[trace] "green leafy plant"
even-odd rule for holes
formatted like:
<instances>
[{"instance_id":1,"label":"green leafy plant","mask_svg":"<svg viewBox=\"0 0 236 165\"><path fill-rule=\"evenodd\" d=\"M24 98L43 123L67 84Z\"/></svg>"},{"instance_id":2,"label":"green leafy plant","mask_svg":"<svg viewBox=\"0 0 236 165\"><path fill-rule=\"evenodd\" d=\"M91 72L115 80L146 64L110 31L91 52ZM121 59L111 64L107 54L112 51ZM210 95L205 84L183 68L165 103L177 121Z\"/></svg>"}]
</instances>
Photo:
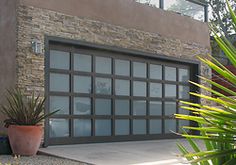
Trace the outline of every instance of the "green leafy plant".
<instances>
[{"instance_id":1,"label":"green leafy plant","mask_svg":"<svg viewBox=\"0 0 236 165\"><path fill-rule=\"evenodd\" d=\"M216 97L206 95L195 92L190 92L191 95L197 97L213 102L217 104L217 106L206 105L199 103L180 101L184 105L181 107L186 110L191 111L190 115L179 114L175 114L175 118L182 120L189 120L197 123L197 126L183 126L183 133L180 135L187 139L191 147L191 150L179 143L177 144L179 149L184 157L193 165L235 165L236 163L236 102L235 98L227 96L209 87L190 81L190 83L198 87L211 93ZM200 61L208 65L211 69L215 71L225 79L229 83L233 86L236 86L236 76L232 72L211 56L203 58L198 56ZM214 37L219 46L223 51L234 67L236 67L236 49L226 38L222 33L213 26L211 26L212 32L214 33ZM236 92L222 85L215 82L208 78L199 76L201 80L206 82L212 86L214 86L231 95L232 96L236 96ZM226 1L232 20L232 25L236 30L236 18L235 14L230 6L228 1ZM191 135L187 133L189 131L197 131L200 133L195 135ZM204 145L204 147L196 143L196 139L202 141Z\"/></svg>"},{"instance_id":2,"label":"green leafy plant","mask_svg":"<svg viewBox=\"0 0 236 165\"><path fill-rule=\"evenodd\" d=\"M36 125L40 124L43 120L52 115L59 111L58 110L47 114L44 113L44 111L45 98L41 99L39 95L35 97L34 91L31 96L27 96L23 94L23 92L19 89L14 89L12 90L8 90L8 94L6 98L7 102L7 105L1 105L1 112L8 118L4 121L6 128L10 125Z\"/></svg>"}]
</instances>

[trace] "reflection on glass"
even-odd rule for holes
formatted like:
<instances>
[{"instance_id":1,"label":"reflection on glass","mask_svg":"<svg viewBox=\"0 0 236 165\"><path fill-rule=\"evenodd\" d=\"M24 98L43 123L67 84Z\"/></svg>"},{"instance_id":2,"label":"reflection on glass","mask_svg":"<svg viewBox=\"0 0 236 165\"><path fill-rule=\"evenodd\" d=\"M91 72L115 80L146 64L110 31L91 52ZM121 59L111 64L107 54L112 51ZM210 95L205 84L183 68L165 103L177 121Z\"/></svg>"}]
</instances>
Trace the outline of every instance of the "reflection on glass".
<instances>
[{"instance_id":1,"label":"reflection on glass","mask_svg":"<svg viewBox=\"0 0 236 165\"><path fill-rule=\"evenodd\" d=\"M95 120L95 136L111 136L111 120L107 119L99 119Z\"/></svg>"},{"instance_id":2,"label":"reflection on glass","mask_svg":"<svg viewBox=\"0 0 236 165\"><path fill-rule=\"evenodd\" d=\"M133 122L133 133L134 135L141 134L146 134L146 120L142 119L134 119Z\"/></svg>"},{"instance_id":3,"label":"reflection on glass","mask_svg":"<svg viewBox=\"0 0 236 165\"><path fill-rule=\"evenodd\" d=\"M74 70L78 71L91 72L92 61L92 57L89 55L78 54L74 54Z\"/></svg>"},{"instance_id":4,"label":"reflection on glass","mask_svg":"<svg viewBox=\"0 0 236 165\"><path fill-rule=\"evenodd\" d=\"M130 108L129 101L130 100L115 100L115 114L118 115L129 115Z\"/></svg>"},{"instance_id":5,"label":"reflection on glass","mask_svg":"<svg viewBox=\"0 0 236 165\"><path fill-rule=\"evenodd\" d=\"M158 119L150 119L149 126L149 130L150 134L161 134L162 132L162 120Z\"/></svg>"},{"instance_id":6,"label":"reflection on glass","mask_svg":"<svg viewBox=\"0 0 236 165\"><path fill-rule=\"evenodd\" d=\"M189 99L189 94L190 90L189 86L185 86L179 85L179 98L184 99Z\"/></svg>"},{"instance_id":7,"label":"reflection on glass","mask_svg":"<svg viewBox=\"0 0 236 165\"><path fill-rule=\"evenodd\" d=\"M129 125L129 120L125 119L118 119L116 120L115 121L115 134L118 135L129 135L130 125L129 127L130 123Z\"/></svg>"},{"instance_id":8,"label":"reflection on glass","mask_svg":"<svg viewBox=\"0 0 236 165\"><path fill-rule=\"evenodd\" d=\"M146 74L147 76L146 67L146 63L138 62L133 62L133 76L136 77L146 78L147 77Z\"/></svg>"},{"instance_id":9,"label":"reflection on glass","mask_svg":"<svg viewBox=\"0 0 236 165\"><path fill-rule=\"evenodd\" d=\"M119 79L115 80L115 94L118 95L122 95L129 96L130 94L130 81L128 80L119 80L121 79L117 80Z\"/></svg>"},{"instance_id":10,"label":"reflection on glass","mask_svg":"<svg viewBox=\"0 0 236 165\"><path fill-rule=\"evenodd\" d=\"M163 66L159 65L150 64L150 78L153 79L157 79L161 80L162 78L162 67Z\"/></svg>"},{"instance_id":11,"label":"reflection on glass","mask_svg":"<svg viewBox=\"0 0 236 165\"><path fill-rule=\"evenodd\" d=\"M165 66L165 80L172 81L176 81L176 68L172 67Z\"/></svg>"},{"instance_id":12,"label":"reflection on glass","mask_svg":"<svg viewBox=\"0 0 236 165\"><path fill-rule=\"evenodd\" d=\"M165 10L169 10L174 11L181 14L181 15L185 15L198 20L203 21L204 21L204 6L196 4L197 3L190 2L186 0L165 0L164 3L164 8Z\"/></svg>"},{"instance_id":13,"label":"reflection on glass","mask_svg":"<svg viewBox=\"0 0 236 165\"><path fill-rule=\"evenodd\" d=\"M165 102L165 107L164 112L165 116L174 116L172 115L176 114L176 102Z\"/></svg>"},{"instance_id":14,"label":"reflection on glass","mask_svg":"<svg viewBox=\"0 0 236 165\"><path fill-rule=\"evenodd\" d=\"M70 64L70 53L68 52L59 51L55 50L50 50L50 68L61 69L69 70Z\"/></svg>"},{"instance_id":15,"label":"reflection on glass","mask_svg":"<svg viewBox=\"0 0 236 165\"><path fill-rule=\"evenodd\" d=\"M179 69L179 81L182 82L188 82L189 78L190 80L189 74L189 70L187 69Z\"/></svg>"},{"instance_id":16,"label":"reflection on glass","mask_svg":"<svg viewBox=\"0 0 236 165\"><path fill-rule=\"evenodd\" d=\"M65 119L50 119L49 122L49 126L50 130L49 135L51 137L68 137L69 135L69 120Z\"/></svg>"},{"instance_id":17,"label":"reflection on glass","mask_svg":"<svg viewBox=\"0 0 236 165\"><path fill-rule=\"evenodd\" d=\"M95 104L95 114L98 115L111 115L111 100L109 99L96 99Z\"/></svg>"},{"instance_id":18,"label":"reflection on glass","mask_svg":"<svg viewBox=\"0 0 236 165\"><path fill-rule=\"evenodd\" d=\"M165 85L165 97L172 97L170 98L174 97L175 99L176 95L176 85L166 84Z\"/></svg>"},{"instance_id":19,"label":"reflection on glass","mask_svg":"<svg viewBox=\"0 0 236 165\"><path fill-rule=\"evenodd\" d=\"M91 114L91 99L86 97L75 97L74 100L74 114L79 115L87 115Z\"/></svg>"},{"instance_id":20,"label":"reflection on glass","mask_svg":"<svg viewBox=\"0 0 236 165\"><path fill-rule=\"evenodd\" d=\"M96 57L95 60L96 68L95 66L96 72L96 73L111 74L111 58L101 57Z\"/></svg>"},{"instance_id":21,"label":"reflection on glass","mask_svg":"<svg viewBox=\"0 0 236 165\"><path fill-rule=\"evenodd\" d=\"M116 59L115 62L115 74L118 75L126 76L130 76L130 62L126 60L120 60Z\"/></svg>"},{"instance_id":22,"label":"reflection on glass","mask_svg":"<svg viewBox=\"0 0 236 165\"><path fill-rule=\"evenodd\" d=\"M111 89L112 91L111 86L111 79L105 78L96 78L95 88L96 90L96 94L105 94L107 95L111 94Z\"/></svg>"},{"instance_id":23,"label":"reflection on glass","mask_svg":"<svg viewBox=\"0 0 236 165\"><path fill-rule=\"evenodd\" d=\"M161 116L162 114L162 102L160 101L150 101L149 104L149 111L150 115L154 116L158 116L156 115Z\"/></svg>"},{"instance_id":24,"label":"reflection on glass","mask_svg":"<svg viewBox=\"0 0 236 165\"><path fill-rule=\"evenodd\" d=\"M158 83L150 83L150 97L162 97L162 84Z\"/></svg>"},{"instance_id":25,"label":"reflection on glass","mask_svg":"<svg viewBox=\"0 0 236 165\"><path fill-rule=\"evenodd\" d=\"M50 112L52 112L56 110L60 110L56 113L59 114L69 114L69 97L65 96L50 96Z\"/></svg>"},{"instance_id":26,"label":"reflection on glass","mask_svg":"<svg viewBox=\"0 0 236 165\"><path fill-rule=\"evenodd\" d=\"M149 6L153 6L159 8L160 4L159 5L160 1L158 0L135 0L136 2L149 5Z\"/></svg>"},{"instance_id":27,"label":"reflection on glass","mask_svg":"<svg viewBox=\"0 0 236 165\"><path fill-rule=\"evenodd\" d=\"M165 122L165 133L173 133L170 131L172 131L176 132L176 120L170 119L166 119Z\"/></svg>"},{"instance_id":28,"label":"reflection on glass","mask_svg":"<svg viewBox=\"0 0 236 165\"><path fill-rule=\"evenodd\" d=\"M91 77L87 76L74 76L74 91L80 93L91 93Z\"/></svg>"},{"instance_id":29,"label":"reflection on glass","mask_svg":"<svg viewBox=\"0 0 236 165\"><path fill-rule=\"evenodd\" d=\"M146 82L138 81L134 81L133 84L133 96L146 96Z\"/></svg>"},{"instance_id":30,"label":"reflection on glass","mask_svg":"<svg viewBox=\"0 0 236 165\"><path fill-rule=\"evenodd\" d=\"M133 115L139 116L140 115L146 115L146 101L144 100L134 100L133 103Z\"/></svg>"},{"instance_id":31,"label":"reflection on glass","mask_svg":"<svg viewBox=\"0 0 236 165\"><path fill-rule=\"evenodd\" d=\"M84 137L91 136L91 120L85 119L75 119L74 122L74 136L77 137Z\"/></svg>"},{"instance_id":32,"label":"reflection on glass","mask_svg":"<svg viewBox=\"0 0 236 165\"><path fill-rule=\"evenodd\" d=\"M65 92L69 92L69 75L64 74L60 74L52 73L50 75L50 91Z\"/></svg>"}]
</instances>

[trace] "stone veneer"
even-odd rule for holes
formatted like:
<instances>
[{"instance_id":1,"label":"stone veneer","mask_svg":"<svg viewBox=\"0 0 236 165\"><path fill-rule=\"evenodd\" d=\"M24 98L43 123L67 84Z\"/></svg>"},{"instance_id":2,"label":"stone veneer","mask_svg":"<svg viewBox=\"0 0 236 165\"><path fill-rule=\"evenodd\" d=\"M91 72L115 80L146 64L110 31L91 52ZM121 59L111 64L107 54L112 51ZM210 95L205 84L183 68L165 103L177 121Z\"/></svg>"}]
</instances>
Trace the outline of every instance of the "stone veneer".
<instances>
[{"instance_id":1,"label":"stone veneer","mask_svg":"<svg viewBox=\"0 0 236 165\"><path fill-rule=\"evenodd\" d=\"M44 9L20 5L18 9L17 20L17 80L16 84L27 92L35 90L44 95L44 55L35 55L31 50L31 42L33 39L37 39L44 43L44 35L61 37L68 39L80 40L98 44L113 46L143 51L156 54L160 54L168 56L193 60L195 55L204 55L209 53L209 48L196 43L189 43L173 38L167 38L158 34L146 32L134 29L130 29L97 21L80 18ZM201 69L201 75L211 75L210 70L202 64Z\"/></svg>"}]
</instances>

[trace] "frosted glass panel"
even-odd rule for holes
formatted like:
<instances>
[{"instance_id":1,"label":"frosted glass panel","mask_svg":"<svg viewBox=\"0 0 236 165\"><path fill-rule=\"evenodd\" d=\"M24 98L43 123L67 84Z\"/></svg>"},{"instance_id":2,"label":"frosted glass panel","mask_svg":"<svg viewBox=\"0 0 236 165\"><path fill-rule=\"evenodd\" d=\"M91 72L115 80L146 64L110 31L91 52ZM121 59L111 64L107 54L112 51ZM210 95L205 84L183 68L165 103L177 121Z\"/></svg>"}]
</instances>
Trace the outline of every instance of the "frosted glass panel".
<instances>
[{"instance_id":1,"label":"frosted glass panel","mask_svg":"<svg viewBox=\"0 0 236 165\"><path fill-rule=\"evenodd\" d=\"M109 99L96 99L95 104L95 114L98 115L111 115L111 100Z\"/></svg>"},{"instance_id":2,"label":"frosted glass panel","mask_svg":"<svg viewBox=\"0 0 236 165\"><path fill-rule=\"evenodd\" d=\"M190 125L190 121L188 120L179 120L179 126L180 130L183 126L189 126Z\"/></svg>"},{"instance_id":3,"label":"frosted glass panel","mask_svg":"<svg viewBox=\"0 0 236 165\"><path fill-rule=\"evenodd\" d=\"M117 80L119 79L115 80L115 94L118 95L122 95L129 96L130 94L130 81L128 80Z\"/></svg>"},{"instance_id":4,"label":"frosted glass panel","mask_svg":"<svg viewBox=\"0 0 236 165\"><path fill-rule=\"evenodd\" d=\"M95 135L98 136L111 136L111 120L103 119L97 119L95 122Z\"/></svg>"},{"instance_id":5,"label":"frosted glass panel","mask_svg":"<svg viewBox=\"0 0 236 165\"><path fill-rule=\"evenodd\" d=\"M133 76L136 77L146 78L147 76L146 67L146 63L137 62L133 62Z\"/></svg>"},{"instance_id":6,"label":"frosted glass panel","mask_svg":"<svg viewBox=\"0 0 236 165\"><path fill-rule=\"evenodd\" d=\"M165 102L165 107L164 112L165 116L174 116L172 115L176 114L176 102Z\"/></svg>"},{"instance_id":7,"label":"frosted glass panel","mask_svg":"<svg viewBox=\"0 0 236 165\"><path fill-rule=\"evenodd\" d=\"M87 115L91 114L91 99L86 97L75 97L74 100L74 114L79 115Z\"/></svg>"},{"instance_id":8,"label":"frosted glass panel","mask_svg":"<svg viewBox=\"0 0 236 165\"><path fill-rule=\"evenodd\" d=\"M58 51L54 50L50 50L50 68L61 69L69 70L70 66L70 53L68 52Z\"/></svg>"},{"instance_id":9,"label":"frosted glass panel","mask_svg":"<svg viewBox=\"0 0 236 165\"><path fill-rule=\"evenodd\" d=\"M129 100L115 100L115 114L118 115L129 115L130 108L130 104Z\"/></svg>"},{"instance_id":10,"label":"frosted glass panel","mask_svg":"<svg viewBox=\"0 0 236 165\"><path fill-rule=\"evenodd\" d=\"M187 69L179 69L179 81L182 82L188 82L188 81L190 78L189 74L189 70Z\"/></svg>"},{"instance_id":11,"label":"frosted glass panel","mask_svg":"<svg viewBox=\"0 0 236 165\"><path fill-rule=\"evenodd\" d=\"M156 115L161 116L162 114L162 102L158 101L150 101L149 104L149 109L150 107L149 111L150 115L154 115L152 116Z\"/></svg>"},{"instance_id":12,"label":"frosted glass panel","mask_svg":"<svg viewBox=\"0 0 236 165\"><path fill-rule=\"evenodd\" d=\"M176 85L166 84L165 85L165 97L171 97L176 98Z\"/></svg>"},{"instance_id":13,"label":"frosted glass panel","mask_svg":"<svg viewBox=\"0 0 236 165\"><path fill-rule=\"evenodd\" d=\"M91 93L91 77L87 76L74 76L74 91L78 93Z\"/></svg>"},{"instance_id":14,"label":"frosted glass panel","mask_svg":"<svg viewBox=\"0 0 236 165\"><path fill-rule=\"evenodd\" d=\"M90 55L76 54L74 56L74 70L78 71L91 72L92 57Z\"/></svg>"},{"instance_id":15,"label":"frosted glass panel","mask_svg":"<svg viewBox=\"0 0 236 165\"><path fill-rule=\"evenodd\" d=\"M165 70L165 80L172 81L176 81L176 68L172 67L167 67L166 65Z\"/></svg>"},{"instance_id":16,"label":"frosted glass panel","mask_svg":"<svg viewBox=\"0 0 236 165\"><path fill-rule=\"evenodd\" d=\"M69 120L65 119L50 119L49 123L50 133L49 132L50 137L68 137L69 135Z\"/></svg>"},{"instance_id":17,"label":"frosted glass panel","mask_svg":"<svg viewBox=\"0 0 236 165\"><path fill-rule=\"evenodd\" d=\"M184 114L188 115L190 112L191 111L181 108L181 106L189 107L187 106L189 105L182 105L180 102L179 107L179 114Z\"/></svg>"},{"instance_id":18,"label":"frosted glass panel","mask_svg":"<svg viewBox=\"0 0 236 165\"><path fill-rule=\"evenodd\" d=\"M134 101L133 102L133 115L138 115L136 116L141 115L146 115L146 101L144 100L136 100Z\"/></svg>"},{"instance_id":19,"label":"frosted glass panel","mask_svg":"<svg viewBox=\"0 0 236 165\"><path fill-rule=\"evenodd\" d=\"M69 75L63 74L59 74L51 73L50 76L50 91L65 92L69 92Z\"/></svg>"},{"instance_id":20,"label":"frosted glass panel","mask_svg":"<svg viewBox=\"0 0 236 165\"><path fill-rule=\"evenodd\" d=\"M118 135L129 135L130 125L129 127L130 123L129 125L129 120L123 119L118 119L120 120L115 120L115 134Z\"/></svg>"},{"instance_id":21,"label":"frosted glass panel","mask_svg":"<svg viewBox=\"0 0 236 165\"><path fill-rule=\"evenodd\" d=\"M133 96L146 96L146 82L136 81L134 81L133 84Z\"/></svg>"},{"instance_id":22,"label":"frosted glass panel","mask_svg":"<svg viewBox=\"0 0 236 165\"><path fill-rule=\"evenodd\" d=\"M161 134L162 132L162 120L156 119L151 119L149 123L149 130L150 128L149 133L152 134Z\"/></svg>"},{"instance_id":23,"label":"frosted glass panel","mask_svg":"<svg viewBox=\"0 0 236 165\"><path fill-rule=\"evenodd\" d=\"M159 65L150 64L150 78L153 79L157 79L161 80L162 78L162 67L163 66Z\"/></svg>"},{"instance_id":24,"label":"frosted glass panel","mask_svg":"<svg viewBox=\"0 0 236 165\"><path fill-rule=\"evenodd\" d=\"M190 121L186 120L179 120L179 124L178 131L179 133L183 133L183 130L189 132L190 132L190 130L182 128L185 126L190 126Z\"/></svg>"},{"instance_id":25,"label":"frosted glass panel","mask_svg":"<svg viewBox=\"0 0 236 165\"><path fill-rule=\"evenodd\" d=\"M82 137L91 136L91 120L83 119L75 119L74 122L74 136L78 137Z\"/></svg>"},{"instance_id":26,"label":"frosted glass panel","mask_svg":"<svg viewBox=\"0 0 236 165\"><path fill-rule=\"evenodd\" d=\"M95 63L96 61L96 68L95 66L96 70L96 73L98 73L111 74L111 58L101 57L96 57L95 60L96 58Z\"/></svg>"},{"instance_id":27,"label":"frosted glass panel","mask_svg":"<svg viewBox=\"0 0 236 165\"><path fill-rule=\"evenodd\" d=\"M115 60L115 74L118 75L126 76L130 76L130 62L125 60Z\"/></svg>"},{"instance_id":28,"label":"frosted glass panel","mask_svg":"<svg viewBox=\"0 0 236 165\"><path fill-rule=\"evenodd\" d=\"M59 114L69 114L69 97L65 96L50 96L50 112L52 112L56 110L60 110L56 113Z\"/></svg>"},{"instance_id":29,"label":"frosted glass panel","mask_svg":"<svg viewBox=\"0 0 236 165\"><path fill-rule=\"evenodd\" d=\"M133 133L134 135L141 134L146 134L146 120L140 119L134 119L133 122Z\"/></svg>"},{"instance_id":30,"label":"frosted glass panel","mask_svg":"<svg viewBox=\"0 0 236 165\"><path fill-rule=\"evenodd\" d=\"M173 133L171 131L177 132L176 131L176 120L168 119L166 119L165 122L165 133Z\"/></svg>"},{"instance_id":31,"label":"frosted glass panel","mask_svg":"<svg viewBox=\"0 0 236 165\"><path fill-rule=\"evenodd\" d=\"M150 97L162 97L162 84L158 83L150 83Z\"/></svg>"},{"instance_id":32,"label":"frosted glass panel","mask_svg":"<svg viewBox=\"0 0 236 165\"><path fill-rule=\"evenodd\" d=\"M96 84L95 90L96 88L96 94L104 94L108 95L111 94L112 87L111 84L111 79L103 78L96 78L96 82L95 86Z\"/></svg>"},{"instance_id":33,"label":"frosted glass panel","mask_svg":"<svg viewBox=\"0 0 236 165\"><path fill-rule=\"evenodd\" d=\"M182 99L189 99L189 94L190 90L189 86L185 86L179 85L179 98Z\"/></svg>"}]
</instances>

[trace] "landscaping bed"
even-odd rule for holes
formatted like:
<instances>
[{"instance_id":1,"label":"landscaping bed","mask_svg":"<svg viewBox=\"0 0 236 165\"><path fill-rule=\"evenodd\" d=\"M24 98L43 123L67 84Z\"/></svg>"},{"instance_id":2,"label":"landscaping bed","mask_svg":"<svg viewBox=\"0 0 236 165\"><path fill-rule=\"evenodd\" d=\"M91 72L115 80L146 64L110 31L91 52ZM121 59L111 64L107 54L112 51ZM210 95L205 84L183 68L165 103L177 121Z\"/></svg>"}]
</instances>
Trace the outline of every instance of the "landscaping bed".
<instances>
[{"instance_id":1,"label":"landscaping bed","mask_svg":"<svg viewBox=\"0 0 236 165\"><path fill-rule=\"evenodd\" d=\"M15 158L9 155L0 155L0 164L2 163L3 165L7 164L8 165L88 165L88 164L70 160L61 158L53 157L54 156L39 155L28 157L23 157Z\"/></svg>"}]
</instances>

